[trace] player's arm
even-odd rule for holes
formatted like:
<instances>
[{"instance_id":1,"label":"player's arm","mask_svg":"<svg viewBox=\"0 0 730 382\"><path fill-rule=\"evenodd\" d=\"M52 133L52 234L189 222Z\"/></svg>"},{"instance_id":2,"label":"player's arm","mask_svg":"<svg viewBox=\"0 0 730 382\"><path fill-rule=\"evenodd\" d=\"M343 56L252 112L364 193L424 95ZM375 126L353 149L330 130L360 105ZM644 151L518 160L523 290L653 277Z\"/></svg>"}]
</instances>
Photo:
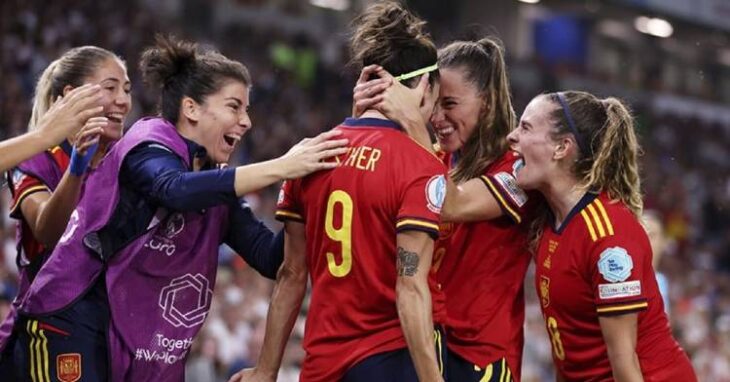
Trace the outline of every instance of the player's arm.
<instances>
[{"instance_id":1,"label":"player's arm","mask_svg":"<svg viewBox=\"0 0 730 382\"><path fill-rule=\"evenodd\" d=\"M635 351L637 340L637 321L638 313L628 313L614 316L599 316L599 322L607 349L609 360L611 364L613 375L616 382L642 382L643 380L638 357Z\"/></svg>"},{"instance_id":2,"label":"player's arm","mask_svg":"<svg viewBox=\"0 0 730 382\"><path fill-rule=\"evenodd\" d=\"M43 151L57 143L52 137L43 135L38 131L34 131L0 142L0 171L4 172L35 155Z\"/></svg>"},{"instance_id":3,"label":"player's arm","mask_svg":"<svg viewBox=\"0 0 730 382\"><path fill-rule=\"evenodd\" d=\"M338 130L330 130L310 139L306 138L292 148L284 155L275 159L235 168L235 178L234 185L236 195L240 197L246 194L263 188L282 180L299 178L320 170L336 168L338 163L324 160L337 155L344 154L348 149L344 146L349 142L345 139L333 139L342 133Z\"/></svg>"},{"instance_id":4,"label":"player's arm","mask_svg":"<svg viewBox=\"0 0 730 382\"><path fill-rule=\"evenodd\" d=\"M101 121L93 121L85 125L76 138L76 142L69 169L64 174L56 189L51 194L48 190L33 193L21 200L20 208L27 223L32 231L35 238L46 247L53 247L61 237L80 196L85 172L96 145L98 144L99 137L107 123L105 119Z\"/></svg>"},{"instance_id":5,"label":"player's arm","mask_svg":"<svg viewBox=\"0 0 730 382\"><path fill-rule=\"evenodd\" d=\"M272 231L256 217L251 209L243 199L230 206L229 219L229 226L224 241L233 249L253 268L263 276L270 279L275 279L278 271L283 261L284 247L284 232L276 234Z\"/></svg>"},{"instance_id":6,"label":"player's arm","mask_svg":"<svg viewBox=\"0 0 730 382\"><path fill-rule=\"evenodd\" d=\"M427 233L408 229L397 234L397 263L396 301L398 313L404 335L420 381L442 381L439 369L434 346L431 296L428 284L428 275L431 267L433 247L433 240Z\"/></svg>"},{"instance_id":7,"label":"player's arm","mask_svg":"<svg viewBox=\"0 0 730 382\"><path fill-rule=\"evenodd\" d=\"M61 142L66 138L76 133L89 118L103 111L103 106L96 106L101 96L99 92L101 88L99 85L85 85L74 89L63 98L56 102L52 106L44 116L37 124L36 129L23 135L0 142L0 171L4 172L35 155Z\"/></svg>"},{"instance_id":8,"label":"player's arm","mask_svg":"<svg viewBox=\"0 0 730 382\"><path fill-rule=\"evenodd\" d=\"M287 221L285 225L285 253L283 263L278 272L277 279L268 311L264 341L256 367L239 371L230 378L228 382L261 381L275 381L281 364L282 358L288 338L295 323L305 294L307 285L306 244L304 224L291 221Z\"/></svg>"},{"instance_id":9,"label":"player's arm","mask_svg":"<svg viewBox=\"0 0 730 382\"><path fill-rule=\"evenodd\" d=\"M467 222L487 220L497 218L503 215L503 211L493 194L488 191L485 187L484 181L479 178L475 178L458 185L454 183L452 179L448 176L447 181L447 191L443 207L441 211L441 217L443 221L452 222Z\"/></svg>"}]
</instances>

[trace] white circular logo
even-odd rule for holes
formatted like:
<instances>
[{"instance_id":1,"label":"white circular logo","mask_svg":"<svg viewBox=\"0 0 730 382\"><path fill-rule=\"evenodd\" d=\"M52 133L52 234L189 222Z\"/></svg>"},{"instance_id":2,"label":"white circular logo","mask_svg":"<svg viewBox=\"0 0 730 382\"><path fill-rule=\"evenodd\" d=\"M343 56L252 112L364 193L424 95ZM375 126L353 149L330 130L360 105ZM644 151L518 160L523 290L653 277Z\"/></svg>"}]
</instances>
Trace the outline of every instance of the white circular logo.
<instances>
[{"instance_id":1,"label":"white circular logo","mask_svg":"<svg viewBox=\"0 0 730 382\"><path fill-rule=\"evenodd\" d=\"M427 207L432 211L436 213L440 213L442 207L445 199L446 193L446 180L444 175L436 175L429 179L426 185L426 189Z\"/></svg>"}]
</instances>

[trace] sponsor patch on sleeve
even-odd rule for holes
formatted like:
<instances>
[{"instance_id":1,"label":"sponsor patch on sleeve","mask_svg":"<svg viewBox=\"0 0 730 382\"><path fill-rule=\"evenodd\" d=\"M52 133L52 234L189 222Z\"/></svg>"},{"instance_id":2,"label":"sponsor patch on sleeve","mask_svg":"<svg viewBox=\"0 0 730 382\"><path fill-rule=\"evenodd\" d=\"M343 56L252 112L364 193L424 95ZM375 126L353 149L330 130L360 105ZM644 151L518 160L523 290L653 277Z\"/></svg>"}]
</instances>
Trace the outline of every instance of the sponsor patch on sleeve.
<instances>
[{"instance_id":1,"label":"sponsor patch on sleeve","mask_svg":"<svg viewBox=\"0 0 730 382\"><path fill-rule=\"evenodd\" d=\"M638 280L619 283L605 284L599 284L599 299L612 299L639 296L641 295L641 282Z\"/></svg>"},{"instance_id":2,"label":"sponsor patch on sleeve","mask_svg":"<svg viewBox=\"0 0 730 382\"><path fill-rule=\"evenodd\" d=\"M436 213L440 213L442 207L445 199L446 193L446 181L444 175L436 175L432 177L427 181L425 192L426 192L427 206L432 212Z\"/></svg>"},{"instance_id":3,"label":"sponsor patch on sleeve","mask_svg":"<svg viewBox=\"0 0 730 382\"><path fill-rule=\"evenodd\" d=\"M500 172L492 176L496 181L518 207L521 207L527 202L528 198L525 192L519 187L517 185L515 177L511 174L507 172Z\"/></svg>"},{"instance_id":4,"label":"sponsor patch on sleeve","mask_svg":"<svg viewBox=\"0 0 730 382\"><path fill-rule=\"evenodd\" d=\"M598 262L598 267L599 271L605 280L613 283L622 282L626 280L630 277L633 266L633 262L631 257L625 249L621 247L612 247L604 250L600 255Z\"/></svg>"}]
</instances>

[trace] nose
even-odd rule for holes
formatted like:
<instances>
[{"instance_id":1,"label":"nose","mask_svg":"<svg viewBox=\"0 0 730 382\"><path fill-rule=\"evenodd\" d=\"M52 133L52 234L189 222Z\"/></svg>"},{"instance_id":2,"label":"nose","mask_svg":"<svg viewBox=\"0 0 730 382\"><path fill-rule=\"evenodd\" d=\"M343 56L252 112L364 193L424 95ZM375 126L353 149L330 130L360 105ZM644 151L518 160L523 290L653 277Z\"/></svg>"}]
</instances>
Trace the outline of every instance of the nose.
<instances>
[{"instance_id":1,"label":"nose","mask_svg":"<svg viewBox=\"0 0 730 382\"><path fill-rule=\"evenodd\" d=\"M438 102L434 105L434 110L431 117L430 121L432 125L438 125L439 123L444 121L445 117L444 111L442 107L440 106Z\"/></svg>"},{"instance_id":2,"label":"nose","mask_svg":"<svg viewBox=\"0 0 730 382\"><path fill-rule=\"evenodd\" d=\"M249 112L246 112L242 113L239 119L238 123L242 128L243 126L244 131L249 130L252 126L252 122L248 113Z\"/></svg>"},{"instance_id":3,"label":"nose","mask_svg":"<svg viewBox=\"0 0 730 382\"><path fill-rule=\"evenodd\" d=\"M517 130L514 130L510 132L507 137L508 142L513 145L517 143L518 141L517 134Z\"/></svg>"},{"instance_id":4,"label":"nose","mask_svg":"<svg viewBox=\"0 0 730 382\"><path fill-rule=\"evenodd\" d=\"M117 93L114 99L114 103L118 106L123 107L125 112L128 111L131 105L131 93L128 93L122 89L120 89Z\"/></svg>"}]
</instances>

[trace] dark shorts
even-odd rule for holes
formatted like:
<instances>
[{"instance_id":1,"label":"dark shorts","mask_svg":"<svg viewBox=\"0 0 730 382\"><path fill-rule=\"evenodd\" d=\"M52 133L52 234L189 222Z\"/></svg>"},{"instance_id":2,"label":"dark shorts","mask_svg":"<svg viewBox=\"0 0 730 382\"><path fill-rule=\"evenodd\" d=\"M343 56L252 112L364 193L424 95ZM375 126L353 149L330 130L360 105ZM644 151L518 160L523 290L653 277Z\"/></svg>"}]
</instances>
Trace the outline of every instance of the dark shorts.
<instances>
[{"instance_id":1,"label":"dark shorts","mask_svg":"<svg viewBox=\"0 0 730 382\"><path fill-rule=\"evenodd\" d=\"M29 317L21 315L15 326L14 331L17 339L14 348L13 357L17 381L47 382L54 381L68 382L85 381L108 381L108 349L106 333L109 321L109 313L105 294L100 296L101 290L96 286L86 296L63 311L49 316L39 317Z\"/></svg>"},{"instance_id":2,"label":"dark shorts","mask_svg":"<svg viewBox=\"0 0 730 382\"><path fill-rule=\"evenodd\" d=\"M507 363L506 359L503 358L483 367L478 366L464 359L452 352L447 354L447 367L449 371L449 377L448 381L461 382L513 382L512 374Z\"/></svg>"},{"instance_id":3,"label":"dark shorts","mask_svg":"<svg viewBox=\"0 0 730 382\"><path fill-rule=\"evenodd\" d=\"M396 350L377 354L370 356L359 362L348 370L341 381L344 382L370 382L374 381L383 382L418 382L417 374L407 347L406 348ZM444 332L442 328L439 327L434 330L434 342L439 369L442 375L446 378L446 368L445 363L447 351Z\"/></svg>"}]
</instances>

